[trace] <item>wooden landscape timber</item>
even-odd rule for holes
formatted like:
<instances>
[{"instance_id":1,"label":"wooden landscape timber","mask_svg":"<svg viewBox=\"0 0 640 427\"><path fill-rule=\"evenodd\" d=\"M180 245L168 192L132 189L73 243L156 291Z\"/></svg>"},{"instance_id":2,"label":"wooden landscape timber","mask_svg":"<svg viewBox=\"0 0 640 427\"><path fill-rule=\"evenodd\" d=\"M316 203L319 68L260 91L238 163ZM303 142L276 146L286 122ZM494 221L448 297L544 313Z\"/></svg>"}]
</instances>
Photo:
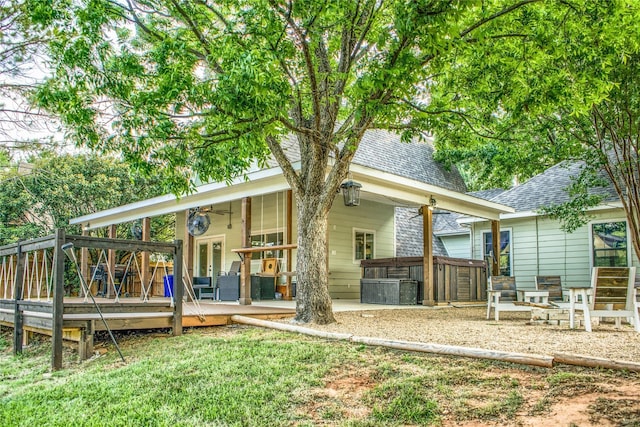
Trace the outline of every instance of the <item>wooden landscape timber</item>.
<instances>
[{"instance_id":1,"label":"wooden landscape timber","mask_svg":"<svg viewBox=\"0 0 640 427\"><path fill-rule=\"evenodd\" d=\"M640 372L640 363L613 360L586 356L557 353L552 356L509 352L457 346L394 340L369 337L361 337L350 334L335 333L320 331L309 328L235 315L231 319L237 323L303 334L321 338L339 340L362 344L402 350L444 355L492 360L550 368L559 364L571 365L585 367L624 370L636 372Z\"/></svg>"}]
</instances>

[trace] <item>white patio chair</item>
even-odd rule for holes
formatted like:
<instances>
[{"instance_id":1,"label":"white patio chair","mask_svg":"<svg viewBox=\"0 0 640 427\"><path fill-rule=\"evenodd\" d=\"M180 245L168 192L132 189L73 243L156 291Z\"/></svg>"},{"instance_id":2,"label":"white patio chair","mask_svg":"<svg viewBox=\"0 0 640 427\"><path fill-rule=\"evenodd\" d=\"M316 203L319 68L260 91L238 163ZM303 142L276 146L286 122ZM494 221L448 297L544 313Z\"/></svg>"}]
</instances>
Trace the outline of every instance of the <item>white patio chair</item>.
<instances>
[{"instance_id":1,"label":"white patio chair","mask_svg":"<svg viewBox=\"0 0 640 427\"><path fill-rule=\"evenodd\" d=\"M488 283L489 288L487 291L487 319L489 319L491 310L493 307L495 321L499 321L499 313L502 311L532 311L532 306L527 302L518 302L517 298L518 292L516 285L515 277L511 276L490 276ZM535 291L536 297L542 297L542 301L546 302L547 293ZM524 301L529 301L529 292L521 290Z\"/></svg>"},{"instance_id":2,"label":"white patio chair","mask_svg":"<svg viewBox=\"0 0 640 427\"><path fill-rule=\"evenodd\" d=\"M615 318L616 327L620 327L623 318L633 325L636 332L640 332L640 325L639 304L636 298L636 289L634 285L636 267L594 267L592 271L591 288L593 298L587 299L587 287L570 287L570 327L575 328L575 310L582 310L584 314L585 331L592 332L591 317ZM575 300L579 295L580 301Z\"/></svg>"}]
</instances>

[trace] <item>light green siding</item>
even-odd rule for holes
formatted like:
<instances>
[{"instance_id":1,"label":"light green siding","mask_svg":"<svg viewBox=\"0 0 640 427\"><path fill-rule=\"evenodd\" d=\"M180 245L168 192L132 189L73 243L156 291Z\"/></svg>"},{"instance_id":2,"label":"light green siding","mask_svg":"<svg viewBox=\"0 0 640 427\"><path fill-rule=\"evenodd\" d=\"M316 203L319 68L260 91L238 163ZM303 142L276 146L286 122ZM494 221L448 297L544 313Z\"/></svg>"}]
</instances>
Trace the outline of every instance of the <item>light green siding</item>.
<instances>
[{"instance_id":1,"label":"light green siding","mask_svg":"<svg viewBox=\"0 0 640 427\"><path fill-rule=\"evenodd\" d=\"M457 235L441 236L439 237L444 245L446 250L449 257L458 258L470 258L471 251L470 244L470 239L469 234L460 234L462 235Z\"/></svg>"},{"instance_id":2,"label":"light green siding","mask_svg":"<svg viewBox=\"0 0 640 427\"><path fill-rule=\"evenodd\" d=\"M357 207L345 207L339 195L330 211L328 228L329 242L329 283L331 297L341 299L359 299L360 263L353 261L353 230L356 228L375 231L375 258L393 257L395 252L394 217L394 206L364 201ZM215 210L229 210L229 204L213 205L210 213L211 225L205 234L196 238L196 242L203 239L220 238L224 243L223 270L228 271L233 261L239 260L239 256L230 250L241 247L241 200L231 203L231 222L228 214L216 215ZM286 208L285 192L252 198L252 234L268 233L278 231L285 231L286 222L284 213ZM184 213L178 213L176 221L176 238L184 238ZM292 225L292 243L297 243L297 224L295 203L294 199ZM261 264L260 260L252 260L252 274L260 272ZM292 269L295 270L296 251L292 250Z\"/></svg>"},{"instance_id":3,"label":"light green siding","mask_svg":"<svg viewBox=\"0 0 640 427\"><path fill-rule=\"evenodd\" d=\"M329 220L329 276L331 297L339 299L352 299L360 297L360 285L361 269L359 263L353 261L353 237L354 229L375 231L375 258L393 257L395 252L394 215L394 206L380 204L362 200L359 207L344 207L341 198L337 198L330 213Z\"/></svg>"},{"instance_id":4,"label":"light green siding","mask_svg":"<svg viewBox=\"0 0 640 427\"><path fill-rule=\"evenodd\" d=\"M512 246L511 250L513 270L512 274L516 276L518 288L534 288L534 275L560 275L564 286L584 286L589 284L592 264L591 255L591 245L589 232L590 224L585 225L572 233L566 233L560 229L560 223L547 217L530 217L526 218L501 220L501 230L510 229L512 233ZM477 259L482 259L482 232L490 232L490 226L488 222L478 222L473 225L473 249L472 258ZM625 220L623 212L619 210L609 210L594 214L591 221L597 222L602 220L621 221ZM639 266L637 257L632 251L631 256L633 265ZM629 241L629 250L633 251Z\"/></svg>"}]
</instances>

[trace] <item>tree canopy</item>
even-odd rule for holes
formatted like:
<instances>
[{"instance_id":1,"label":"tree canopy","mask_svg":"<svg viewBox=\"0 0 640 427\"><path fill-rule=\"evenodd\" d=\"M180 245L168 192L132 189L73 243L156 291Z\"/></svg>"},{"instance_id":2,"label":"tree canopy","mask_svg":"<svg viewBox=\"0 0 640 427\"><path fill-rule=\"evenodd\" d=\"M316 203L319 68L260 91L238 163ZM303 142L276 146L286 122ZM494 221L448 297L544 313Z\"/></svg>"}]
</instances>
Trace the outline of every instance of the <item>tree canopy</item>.
<instances>
[{"instance_id":1,"label":"tree canopy","mask_svg":"<svg viewBox=\"0 0 640 427\"><path fill-rule=\"evenodd\" d=\"M489 22L483 37L474 45L460 45L450 56L434 86L434 104L448 105L449 123L436 129L441 158L455 163L462 162L474 171L478 185L486 187L508 185L515 174L521 179L525 179L562 160L583 161L586 166L569 190L574 200L565 205L552 207L546 211L561 218L569 231L585 223L586 208L598 204L603 199L588 192L592 187L613 184L625 209L636 254L640 254L640 179L638 165L640 118L640 37L640 5L634 1L602 1L574 0L563 2L546 2L534 8L520 9L505 17L500 26ZM502 38L505 25L513 37Z\"/></svg>"},{"instance_id":2,"label":"tree canopy","mask_svg":"<svg viewBox=\"0 0 640 427\"><path fill-rule=\"evenodd\" d=\"M72 21L64 22L50 48L55 74L38 92L39 105L58 114L69 129L69 136L90 148L120 152L125 160L147 171L160 168L171 190L179 195L192 188L195 175L202 180L228 180L273 155L295 195L298 221L297 286L297 321L333 322L328 287L326 251L327 215L364 133L371 128L401 131L407 139L427 132L440 111L429 110L431 85L439 61L459 43L468 44L482 37L483 28L511 12L535 4L536 0L507 1L441 0L333 0L329 1L227 0L215 1L143 0L86 0L71 3ZM301 161L297 170L279 142L288 134L294 135Z\"/></svg>"},{"instance_id":3,"label":"tree canopy","mask_svg":"<svg viewBox=\"0 0 640 427\"><path fill-rule=\"evenodd\" d=\"M50 152L45 152L41 156L35 157L26 162L17 163L0 173L0 246L20 240L42 236L52 233L55 228L64 228L73 233L80 234L80 228L69 226L69 219L89 213L122 205L157 195L161 189L156 181L130 174L130 169L113 157L90 155L60 155ZM165 241L173 239L173 220L169 218L154 218L153 239ZM132 238L129 225L125 225L118 229L119 236L123 238Z\"/></svg>"},{"instance_id":4,"label":"tree canopy","mask_svg":"<svg viewBox=\"0 0 640 427\"><path fill-rule=\"evenodd\" d=\"M55 126L52 126L52 118L32 107L27 100L38 82L44 78L45 70L45 49L54 34L54 24L64 18L67 2L55 0L0 0L0 146L12 155L17 150L38 150L45 146L50 147L60 142L54 136Z\"/></svg>"}]
</instances>

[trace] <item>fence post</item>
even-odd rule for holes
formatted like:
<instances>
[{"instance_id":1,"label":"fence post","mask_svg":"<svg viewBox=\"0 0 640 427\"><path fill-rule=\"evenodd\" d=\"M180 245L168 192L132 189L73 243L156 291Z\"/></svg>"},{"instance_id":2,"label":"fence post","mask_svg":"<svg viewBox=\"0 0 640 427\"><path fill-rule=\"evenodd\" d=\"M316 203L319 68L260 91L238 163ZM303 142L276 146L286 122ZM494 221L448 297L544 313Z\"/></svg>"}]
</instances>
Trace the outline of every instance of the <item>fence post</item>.
<instances>
[{"instance_id":1,"label":"fence post","mask_svg":"<svg viewBox=\"0 0 640 427\"><path fill-rule=\"evenodd\" d=\"M175 250L173 267L174 285L174 296L175 300L173 322L173 335L175 336L182 335L182 319L183 307L182 307L184 291L183 272L183 244L182 240L177 240L173 242L176 245Z\"/></svg>"},{"instance_id":2,"label":"fence post","mask_svg":"<svg viewBox=\"0 0 640 427\"><path fill-rule=\"evenodd\" d=\"M14 293L14 322L13 351L14 355L22 353L23 347L23 338L24 334L23 325L23 314L20 302L23 298L24 267L25 261L24 253L22 251L22 243L19 241L17 245L17 252L16 269L14 277L14 285L13 289Z\"/></svg>"},{"instance_id":3,"label":"fence post","mask_svg":"<svg viewBox=\"0 0 640 427\"><path fill-rule=\"evenodd\" d=\"M61 248L65 243L65 233L63 229L57 229L55 235L54 262L54 281L53 302L52 325L52 370L58 370L62 368L63 332L64 291L65 256L64 252Z\"/></svg>"}]
</instances>

